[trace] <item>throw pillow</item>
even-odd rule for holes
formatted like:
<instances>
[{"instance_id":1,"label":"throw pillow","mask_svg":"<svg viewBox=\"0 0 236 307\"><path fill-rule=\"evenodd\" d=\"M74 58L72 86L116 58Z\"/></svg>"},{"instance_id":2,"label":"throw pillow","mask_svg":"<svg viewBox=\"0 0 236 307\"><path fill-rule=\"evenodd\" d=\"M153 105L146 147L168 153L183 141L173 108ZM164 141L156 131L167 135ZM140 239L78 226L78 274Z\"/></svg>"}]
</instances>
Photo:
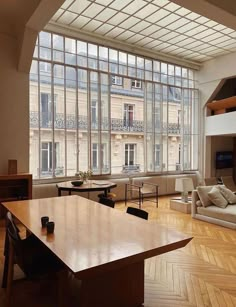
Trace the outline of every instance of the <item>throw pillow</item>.
<instances>
[{"instance_id":1,"label":"throw pillow","mask_svg":"<svg viewBox=\"0 0 236 307\"><path fill-rule=\"evenodd\" d=\"M201 201L199 199L197 202L196 200L196 205L197 207L201 207L202 205Z\"/></svg>"},{"instance_id":2,"label":"throw pillow","mask_svg":"<svg viewBox=\"0 0 236 307\"><path fill-rule=\"evenodd\" d=\"M222 208L226 208L226 207L228 204L228 202L221 193L219 189L220 188L214 187L213 187L209 193L208 191L208 195L209 199L213 202L212 203L218 207Z\"/></svg>"},{"instance_id":3,"label":"throw pillow","mask_svg":"<svg viewBox=\"0 0 236 307\"><path fill-rule=\"evenodd\" d=\"M236 204L236 195L229 189L224 186L219 186L220 191L221 193L228 202L228 203L232 204Z\"/></svg>"},{"instance_id":4,"label":"throw pillow","mask_svg":"<svg viewBox=\"0 0 236 307\"><path fill-rule=\"evenodd\" d=\"M207 193L211 191L212 187L213 186L198 186L197 189L198 195L201 202L203 206L203 207L207 207L211 205L213 205L213 204L209 198Z\"/></svg>"}]
</instances>

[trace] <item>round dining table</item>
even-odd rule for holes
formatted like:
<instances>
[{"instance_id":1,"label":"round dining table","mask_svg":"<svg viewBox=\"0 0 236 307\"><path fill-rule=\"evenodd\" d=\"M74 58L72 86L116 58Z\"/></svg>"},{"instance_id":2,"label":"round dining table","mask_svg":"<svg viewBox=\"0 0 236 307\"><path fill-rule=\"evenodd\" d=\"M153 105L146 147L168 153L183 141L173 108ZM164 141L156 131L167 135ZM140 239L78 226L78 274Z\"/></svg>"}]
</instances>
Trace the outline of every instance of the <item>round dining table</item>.
<instances>
[{"instance_id":1,"label":"round dining table","mask_svg":"<svg viewBox=\"0 0 236 307\"><path fill-rule=\"evenodd\" d=\"M114 188L118 185L117 184L110 181L104 180L87 180L87 181L82 184L83 185L77 186L72 184L71 181L64 182L58 183L56 184L58 191L58 196L61 196L61 192L64 191L68 191L68 194L71 195L71 192L85 192L102 191L104 192L104 196L107 197L107 196L110 191L110 189Z\"/></svg>"}]
</instances>

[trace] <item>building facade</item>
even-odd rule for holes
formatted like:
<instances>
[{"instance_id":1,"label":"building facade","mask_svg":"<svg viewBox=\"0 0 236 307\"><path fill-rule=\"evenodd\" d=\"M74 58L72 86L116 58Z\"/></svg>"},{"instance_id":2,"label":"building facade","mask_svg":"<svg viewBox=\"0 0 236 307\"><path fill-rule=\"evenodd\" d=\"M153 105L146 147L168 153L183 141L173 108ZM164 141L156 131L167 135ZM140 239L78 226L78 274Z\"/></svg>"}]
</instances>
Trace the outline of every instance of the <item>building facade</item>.
<instances>
[{"instance_id":1,"label":"building facade","mask_svg":"<svg viewBox=\"0 0 236 307\"><path fill-rule=\"evenodd\" d=\"M197 169L198 133L197 113L198 109L198 95L194 82L194 74L192 70L127 54L123 52L72 39L46 32L41 32L38 39L32 64L30 78L30 169L35 178L43 178L73 176L79 170L92 169L94 174L122 174L142 172L155 172L180 171Z\"/></svg>"}]
</instances>

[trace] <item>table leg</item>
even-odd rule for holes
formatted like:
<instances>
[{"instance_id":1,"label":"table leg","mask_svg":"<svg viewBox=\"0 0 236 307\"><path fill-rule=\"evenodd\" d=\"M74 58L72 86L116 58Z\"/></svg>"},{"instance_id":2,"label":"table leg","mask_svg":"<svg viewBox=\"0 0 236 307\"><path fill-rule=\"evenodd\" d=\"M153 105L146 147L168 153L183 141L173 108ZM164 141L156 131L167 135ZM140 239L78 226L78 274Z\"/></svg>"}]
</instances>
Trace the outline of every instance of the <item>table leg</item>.
<instances>
[{"instance_id":1,"label":"table leg","mask_svg":"<svg viewBox=\"0 0 236 307\"><path fill-rule=\"evenodd\" d=\"M144 261L140 261L140 262L129 265L121 269L115 270L101 274L97 276L82 280L80 296L80 307L92 307L96 306L109 307L134 307L141 306L144 302Z\"/></svg>"},{"instance_id":2,"label":"table leg","mask_svg":"<svg viewBox=\"0 0 236 307\"><path fill-rule=\"evenodd\" d=\"M108 193L108 190L106 189L104 189L104 197L108 198L107 197Z\"/></svg>"}]
</instances>

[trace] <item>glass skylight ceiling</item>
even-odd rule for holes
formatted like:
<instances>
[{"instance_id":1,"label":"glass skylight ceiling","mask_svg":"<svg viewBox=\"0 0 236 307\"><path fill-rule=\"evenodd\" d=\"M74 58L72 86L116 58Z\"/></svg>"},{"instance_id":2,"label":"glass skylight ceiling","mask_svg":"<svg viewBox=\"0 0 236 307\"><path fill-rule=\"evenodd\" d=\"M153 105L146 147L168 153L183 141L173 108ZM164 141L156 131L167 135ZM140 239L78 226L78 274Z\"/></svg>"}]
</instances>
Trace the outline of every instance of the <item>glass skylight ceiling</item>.
<instances>
[{"instance_id":1,"label":"glass skylight ceiling","mask_svg":"<svg viewBox=\"0 0 236 307\"><path fill-rule=\"evenodd\" d=\"M82 30L107 38L127 43L133 46L141 47L158 52L196 62L203 62L218 56L229 53L236 50L236 31L226 27L216 22L192 12L167 0L67 0L52 18L52 21L60 25Z\"/></svg>"}]
</instances>

